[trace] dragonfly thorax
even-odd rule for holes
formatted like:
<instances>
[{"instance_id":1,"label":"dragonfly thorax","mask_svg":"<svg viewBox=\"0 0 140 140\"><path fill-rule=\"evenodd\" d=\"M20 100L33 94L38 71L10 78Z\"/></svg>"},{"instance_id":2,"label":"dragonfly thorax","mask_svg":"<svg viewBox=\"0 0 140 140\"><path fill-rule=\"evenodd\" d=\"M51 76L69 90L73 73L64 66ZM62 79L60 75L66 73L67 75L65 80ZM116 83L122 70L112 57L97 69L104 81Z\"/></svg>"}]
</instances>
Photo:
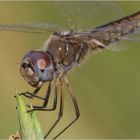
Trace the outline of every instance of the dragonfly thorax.
<instances>
[{"instance_id":1,"label":"dragonfly thorax","mask_svg":"<svg viewBox=\"0 0 140 140\"><path fill-rule=\"evenodd\" d=\"M80 38L80 34L70 31L65 33L64 32L58 33L53 34L50 38L45 47L46 49L45 51L50 53L52 56L58 71L61 73L62 71L64 72L68 72L72 68L81 62L87 53L89 49L88 50L88 45L86 44L82 38Z\"/></svg>"},{"instance_id":2,"label":"dragonfly thorax","mask_svg":"<svg viewBox=\"0 0 140 140\"><path fill-rule=\"evenodd\" d=\"M26 54L25 55L21 61L20 68L20 73L21 75L31 86L36 87L40 86L45 82L52 80L54 72L54 69L52 60L50 56L47 52L39 51L30 51Z\"/></svg>"}]
</instances>

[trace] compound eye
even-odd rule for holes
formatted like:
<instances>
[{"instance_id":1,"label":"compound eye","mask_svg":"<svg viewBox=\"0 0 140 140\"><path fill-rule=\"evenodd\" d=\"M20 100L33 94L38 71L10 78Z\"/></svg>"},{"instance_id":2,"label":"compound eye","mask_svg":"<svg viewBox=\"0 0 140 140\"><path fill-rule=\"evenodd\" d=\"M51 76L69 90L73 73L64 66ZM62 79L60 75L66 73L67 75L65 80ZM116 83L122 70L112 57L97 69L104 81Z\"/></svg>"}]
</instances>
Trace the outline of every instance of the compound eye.
<instances>
[{"instance_id":1,"label":"compound eye","mask_svg":"<svg viewBox=\"0 0 140 140\"><path fill-rule=\"evenodd\" d=\"M22 61L24 61L29 59L30 61L30 63L28 64L30 64L35 68L36 66L40 67L38 68L42 70L45 69L46 66L51 64L52 62L50 57L48 53L41 51L31 51L29 52L23 57ZM29 65L27 64L29 63L25 64L25 65Z\"/></svg>"}]
</instances>

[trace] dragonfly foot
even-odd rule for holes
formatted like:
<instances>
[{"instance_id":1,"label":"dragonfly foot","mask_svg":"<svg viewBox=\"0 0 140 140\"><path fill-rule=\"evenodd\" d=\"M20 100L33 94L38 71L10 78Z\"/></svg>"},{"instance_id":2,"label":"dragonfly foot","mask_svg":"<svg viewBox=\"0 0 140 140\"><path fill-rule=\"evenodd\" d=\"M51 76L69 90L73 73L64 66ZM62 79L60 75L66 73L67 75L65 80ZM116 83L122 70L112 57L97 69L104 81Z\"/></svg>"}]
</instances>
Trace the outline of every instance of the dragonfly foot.
<instances>
[{"instance_id":1,"label":"dragonfly foot","mask_svg":"<svg viewBox=\"0 0 140 140\"><path fill-rule=\"evenodd\" d=\"M24 96L28 98L33 98L32 93L31 93L27 91L27 92L20 93L19 96L23 95Z\"/></svg>"}]
</instances>

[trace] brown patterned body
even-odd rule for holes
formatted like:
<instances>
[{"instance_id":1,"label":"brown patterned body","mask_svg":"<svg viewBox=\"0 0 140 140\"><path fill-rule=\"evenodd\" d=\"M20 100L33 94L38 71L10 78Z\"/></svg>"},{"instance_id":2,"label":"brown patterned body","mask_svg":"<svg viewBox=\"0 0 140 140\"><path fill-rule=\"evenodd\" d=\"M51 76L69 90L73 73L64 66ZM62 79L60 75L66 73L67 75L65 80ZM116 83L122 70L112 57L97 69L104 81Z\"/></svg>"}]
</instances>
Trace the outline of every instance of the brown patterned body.
<instances>
[{"instance_id":1,"label":"brown patterned body","mask_svg":"<svg viewBox=\"0 0 140 140\"><path fill-rule=\"evenodd\" d=\"M130 34L134 33L138 30L140 30L140 11L136 13L131 15L115 21L109 23L102 26L98 27L90 32L92 32L91 39L92 37L99 41L103 44L107 46L108 45L117 41L119 41Z\"/></svg>"},{"instance_id":2,"label":"brown patterned body","mask_svg":"<svg viewBox=\"0 0 140 140\"><path fill-rule=\"evenodd\" d=\"M81 32L80 34L78 33L70 32L70 33L66 35L60 34L54 34L51 38L50 42L48 44L47 48L46 52L47 51L53 56L55 63L59 66L63 67L64 71L68 71L73 65L80 63L80 62L87 54L89 50L89 46L87 44L83 39L81 36Z\"/></svg>"},{"instance_id":3,"label":"brown patterned body","mask_svg":"<svg viewBox=\"0 0 140 140\"><path fill-rule=\"evenodd\" d=\"M50 39L49 43L48 43L46 51L50 52L52 55L57 65L63 67L64 71L67 71L72 68L73 64L77 64L82 60L84 59L88 52L92 52L101 49L108 47L111 44L121 40L125 37L129 36L128 35L133 33L140 29L140 12L138 12L132 15L115 21L96 28L93 30L89 32L70 32L54 33Z\"/></svg>"}]
</instances>

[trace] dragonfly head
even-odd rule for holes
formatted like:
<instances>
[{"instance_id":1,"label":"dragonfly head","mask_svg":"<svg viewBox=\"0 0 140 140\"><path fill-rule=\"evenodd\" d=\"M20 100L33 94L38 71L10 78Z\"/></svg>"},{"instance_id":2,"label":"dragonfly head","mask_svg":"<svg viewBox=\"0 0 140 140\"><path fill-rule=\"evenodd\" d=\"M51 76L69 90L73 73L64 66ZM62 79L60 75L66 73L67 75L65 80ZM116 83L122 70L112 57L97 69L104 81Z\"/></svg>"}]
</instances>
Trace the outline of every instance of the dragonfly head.
<instances>
[{"instance_id":1,"label":"dragonfly head","mask_svg":"<svg viewBox=\"0 0 140 140\"><path fill-rule=\"evenodd\" d=\"M52 80L54 74L54 70L53 63L51 56L46 52L40 51L34 51L32 50L25 54L25 55L22 59L20 64L20 68L19 71L21 75L31 86L36 87L40 86L45 82Z\"/></svg>"}]
</instances>

